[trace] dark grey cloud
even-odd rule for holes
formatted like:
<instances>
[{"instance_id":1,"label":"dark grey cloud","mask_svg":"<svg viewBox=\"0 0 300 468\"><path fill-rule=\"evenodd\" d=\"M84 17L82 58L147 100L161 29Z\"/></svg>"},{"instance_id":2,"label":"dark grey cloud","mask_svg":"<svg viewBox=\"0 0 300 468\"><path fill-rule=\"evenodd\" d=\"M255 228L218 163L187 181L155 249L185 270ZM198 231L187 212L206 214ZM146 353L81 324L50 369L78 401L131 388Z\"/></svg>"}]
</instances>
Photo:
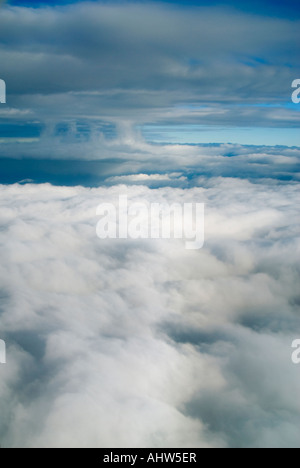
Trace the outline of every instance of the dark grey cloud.
<instances>
[{"instance_id":1,"label":"dark grey cloud","mask_svg":"<svg viewBox=\"0 0 300 468\"><path fill-rule=\"evenodd\" d=\"M84 122L93 129L98 122L106 122L114 125L156 123L177 123L236 126L298 127L299 118L296 106L288 108L283 106L290 103L291 83L300 73L298 60L299 26L298 21L247 14L220 8L180 9L170 5L108 4L86 4L66 7L38 9L7 7L2 10L0 21L0 46L1 74L7 82L9 99L3 118L17 124L37 122L55 134L55 127L64 122ZM276 104L277 108L252 106L254 104ZM84 157L88 157L91 150L87 144ZM15 146L15 153L21 153Z\"/></svg>"}]
</instances>

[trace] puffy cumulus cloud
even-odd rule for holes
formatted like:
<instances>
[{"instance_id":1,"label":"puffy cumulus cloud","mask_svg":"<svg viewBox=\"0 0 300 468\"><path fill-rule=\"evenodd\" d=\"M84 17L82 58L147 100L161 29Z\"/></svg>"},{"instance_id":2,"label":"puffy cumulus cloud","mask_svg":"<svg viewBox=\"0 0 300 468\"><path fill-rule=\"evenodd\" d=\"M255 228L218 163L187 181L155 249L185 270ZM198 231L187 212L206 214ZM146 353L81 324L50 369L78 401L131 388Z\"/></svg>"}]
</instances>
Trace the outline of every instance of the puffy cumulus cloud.
<instances>
[{"instance_id":1,"label":"puffy cumulus cloud","mask_svg":"<svg viewBox=\"0 0 300 468\"><path fill-rule=\"evenodd\" d=\"M299 217L295 201L299 195L295 183L276 183L269 180L253 183L236 179L201 177L195 187L187 189L167 187L152 190L146 187L121 185L95 189L26 185L1 186L0 271L1 291L1 338L7 342L7 364L0 368L1 445L8 447L190 447L299 447L300 385L299 368L291 363L291 344L299 328ZM131 201L165 202L206 202L206 245L201 251L186 251L181 240L99 240L96 236L96 205L105 202L117 203L120 194L127 194Z\"/></svg>"}]
</instances>

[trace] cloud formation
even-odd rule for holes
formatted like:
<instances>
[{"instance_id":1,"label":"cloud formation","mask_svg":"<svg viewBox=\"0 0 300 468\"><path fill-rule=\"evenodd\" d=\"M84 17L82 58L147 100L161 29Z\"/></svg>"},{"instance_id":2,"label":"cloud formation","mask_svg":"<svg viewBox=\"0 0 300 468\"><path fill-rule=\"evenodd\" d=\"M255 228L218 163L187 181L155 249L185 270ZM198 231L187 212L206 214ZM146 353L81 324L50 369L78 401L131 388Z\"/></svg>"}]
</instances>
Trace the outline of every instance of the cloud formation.
<instances>
[{"instance_id":1,"label":"cloud formation","mask_svg":"<svg viewBox=\"0 0 300 468\"><path fill-rule=\"evenodd\" d=\"M7 364L0 367L0 444L4 447L300 447L299 367L291 362L292 344L300 327L299 264L299 147L232 145L227 131L284 132L287 144L293 146L286 128L295 135L299 126L299 107L291 103L291 82L300 75L298 46L300 26L298 16L267 17L261 14L219 7L186 7L162 4L80 2L75 5L37 8L1 5L0 30L1 77L8 83L8 104L0 107L0 183L13 185L0 185L0 337L7 343ZM96 208L101 203L117 203L121 194L133 202L143 201L161 203L206 203L206 244L201 251L185 251L184 240L98 240ZM188 145L191 130L213 134L209 142L217 141L226 127L225 144Z\"/></svg>"},{"instance_id":2,"label":"cloud formation","mask_svg":"<svg viewBox=\"0 0 300 468\"><path fill-rule=\"evenodd\" d=\"M0 112L0 124L10 124L16 137L24 137L24 124L28 133L27 137L41 136L44 144L34 149L41 158L57 134L85 143L82 158L92 157L92 144L99 133L110 134L113 127L119 135L138 124L175 125L203 125L216 127L299 128L299 113L296 106L291 106L291 83L300 74L298 58L299 21L286 18L267 17L219 7L186 8L160 4L126 3L112 4L90 3L34 9L8 6L2 9L0 21L0 49L1 73L8 85L8 108ZM14 154L21 158L23 148L14 143Z\"/></svg>"},{"instance_id":3,"label":"cloud formation","mask_svg":"<svg viewBox=\"0 0 300 468\"><path fill-rule=\"evenodd\" d=\"M8 346L7 366L1 366L0 403L1 412L0 431L1 445L11 447L98 447L299 447L299 368L291 363L291 344L299 327L299 221L295 200L298 196L298 187L292 183L281 184L266 180L255 184L237 179L202 178L194 188L184 189L168 187L152 190L143 186L118 185L107 188L62 187L27 185L1 186L0 272L1 290L1 333ZM117 202L119 195L126 193L133 202L142 199L154 202L206 202L206 244L202 251L187 252L182 241L100 241L96 236L96 206L102 202Z\"/></svg>"},{"instance_id":4,"label":"cloud formation","mask_svg":"<svg viewBox=\"0 0 300 468\"><path fill-rule=\"evenodd\" d=\"M193 186L198 177L202 176L209 177L213 176L232 177L251 180L269 179L285 181L299 181L300 165L300 148L263 147L236 145L194 145L196 146L169 144L154 145L147 143L137 134L128 139L121 136L110 142L99 139L88 145L89 160L82 159L87 144L71 143L66 145L60 144L59 140L53 145L50 138L46 143L47 150L43 150L44 143L38 144L22 144L23 159L17 159L14 153L14 145L8 144L1 144L6 157L0 158L0 183L15 183L30 179L37 183L49 182L56 185L82 185L86 186L113 185L118 182L128 184L142 183L152 187L158 187L163 185L189 188ZM43 157L39 158L39 151L43 151Z\"/></svg>"}]
</instances>

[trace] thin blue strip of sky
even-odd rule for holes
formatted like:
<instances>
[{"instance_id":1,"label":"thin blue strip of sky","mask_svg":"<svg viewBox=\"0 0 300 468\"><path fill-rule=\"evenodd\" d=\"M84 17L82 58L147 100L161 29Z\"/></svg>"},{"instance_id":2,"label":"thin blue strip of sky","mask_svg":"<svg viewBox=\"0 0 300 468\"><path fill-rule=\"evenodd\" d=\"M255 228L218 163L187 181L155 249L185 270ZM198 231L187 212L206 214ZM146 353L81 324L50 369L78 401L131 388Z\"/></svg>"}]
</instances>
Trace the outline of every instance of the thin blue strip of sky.
<instances>
[{"instance_id":1,"label":"thin blue strip of sky","mask_svg":"<svg viewBox=\"0 0 300 468\"><path fill-rule=\"evenodd\" d=\"M156 3L154 2L173 4L180 6L208 6L219 5L232 6L240 10L257 14L262 14L270 16L283 16L295 19L300 17L300 4L299 0L249 0L188 0L140 0L139 3ZM30 0L10 0L9 3L13 5L19 5L29 7L37 7L43 5L60 5L84 2L85 1L96 1L101 2L101 0ZM118 1L118 3L128 3L128 0ZM112 1L102 1L102 3L115 3Z\"/></svg>"},{"instance_id":2,"label":"thin blue strip of sky","mask_svg":"<svg viewBox=\"0 0 300 468\"><path fill-rule=\"evenodd\" d=\"M197 125L144 125L141 129L143 135L147 142L152 143L193 144L228 143L246 145L279 146L296 147L300 147L300 132L298 128L279 128L247 127L225 127Z\"/></svg>"}]
</instances>

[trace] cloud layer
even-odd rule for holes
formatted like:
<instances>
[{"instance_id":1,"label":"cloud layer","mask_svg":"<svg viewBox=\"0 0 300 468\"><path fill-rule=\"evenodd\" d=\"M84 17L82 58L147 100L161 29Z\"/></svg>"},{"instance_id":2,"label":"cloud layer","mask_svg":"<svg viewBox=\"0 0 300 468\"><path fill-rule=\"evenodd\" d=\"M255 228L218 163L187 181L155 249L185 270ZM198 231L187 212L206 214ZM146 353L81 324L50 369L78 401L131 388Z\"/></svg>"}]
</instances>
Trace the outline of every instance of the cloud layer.
<instances>
[{"instance_id":1,"label":"cloud layer","mask_svg":"<svg viewBox=\"0 0 300 468\"><path fill-rule=\"evenodd\" d=\"M260 147L236 145L198 145L194 146L184 145L154 145L146 143L141 136L137 134L128 139L124 137L120 137L112 142L100 140L88 145L90 160L82 160L85 144L75 144L61 145L58 140L56 145L52 146L50 138L46 145L48 149L42 158L38 158L38 152L43 150L43 142L36 147L28 143L21 145L24 159L17 159L14 153L14 145L6 144L1 145L5 152L9 152L10 158L4 157L0 159L0 183L11 183L22 182L30 180L39 183L49 182L56 185L81 185L86 186L113 185L118 182L129 184L144 184L154 188L165 185L186 188L192 187L200 176L210 177L214 176L231 177L250 180L271 179L275 181L299 181L300 167L300 148L268 147L264 146Z\"/></svg>"},{"instance_id":2,"label":"cloud layer","mask_svg":"<svg viewBox=\"0 0 300 468\"><path fill-rule=\"evenodd\" d=\"M83 159L93 157L91 146L99 134L110 135L116 132L120 134L138 124L175 125L203 125L216 127L299 128L299 113L296 106L291 106L291 83L300 74L298 58L299 21L283 18L271 18L219 7L181 8L170 5L125 3L109 4L86 3L61 7L47 7L40 9L8 7L2 8L0 22L0 48L1 74L8 86L8 107L0 109L0 135L13 133L15 138L35 138L41 135L44 144L35 148L40 158L44 156L55 135L87 143L82 152ZM23 157L23 147L14 143L14 155Z\"/></svg>"},{"instance_id":3,"label":"cloud layer","mask_svg":"<svg viewBox=\"0 0 300 468\"><path fill-rule=\"evenodd\" d=\"M259 134L266 138L282 133L288 146L298 145L299 107L291 103L291 82L299 76L299 20L288 15L276 18L222 7L184 7L175 5L121 2L89 3L75 5L20 8L1 4L0 31L1 78L7 82L7 105L0 106L0 183L14 185L0 185L0 337L7 343L7 364L0 367L0 446L9 447L300 447L299 368L291 362L292 345L300 328L299 263L299 147L252 146L225 144L188 146L193 131L213 142L239 141L238 136L250 132L256 146ZM127 195L134 203L143 200L156 203L193 202L206 203L206 244L201 251L185 251L183 240L101 241L96 237L96 207L101 203L117 203L119 195Z\"/></svg>"},{"instance_id":4,"label":"cloud layer","mask_svg":"<svg viewBox=\"0 0 300 468\"><path fill-rule=\"evenodd\" d=\"M268 181L254 184L236 179L200 178L195 188L185 189L167 187L154 190L141 186L116 186L93 189L26 185L1 186L0 272L1 290L1 338L6 340L8 349L7 366L1 366L0 403L1 412L0 435L2 447L241 447L299 447L299 368L291 362L291 344L299 327L299 218L295 203L299 189L292 183L280 184ZM187 252L182 241L100 241L96 236L96 206L102 202L117 202L119 195L126 193L133 202L142 199L154 202L206 202L206 245L202 251Z\"/></svg>"}]
</instances>

